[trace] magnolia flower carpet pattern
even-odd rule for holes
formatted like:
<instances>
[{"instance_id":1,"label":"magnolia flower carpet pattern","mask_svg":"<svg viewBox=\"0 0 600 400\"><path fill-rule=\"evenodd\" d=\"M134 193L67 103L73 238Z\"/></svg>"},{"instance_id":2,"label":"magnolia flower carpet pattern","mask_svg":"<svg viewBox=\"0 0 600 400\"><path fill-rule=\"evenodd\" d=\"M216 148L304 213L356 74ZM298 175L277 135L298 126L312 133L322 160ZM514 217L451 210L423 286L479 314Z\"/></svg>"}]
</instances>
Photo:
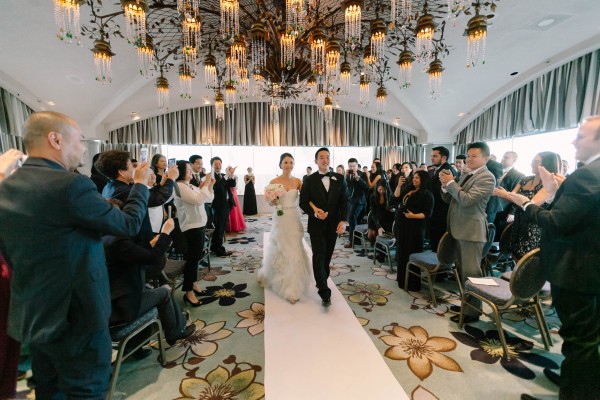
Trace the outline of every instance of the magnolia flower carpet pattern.
<instances>
[{"instance_id":1,"label":"magnolia flower carpet pattern","mask_svg":"<svg viewBox=\"0 0 600 400\"><path fill-rule=\"evenodd\" d=\"M486 317L461 329L448 319L453 315L450 305L460 304L456 283L450 280L437 284L437 307L431 304L426 286L419 292L406 292L397 286L396 275L388 266L372 260L364 254L343 247L345 237L338 240L330 269L333 280L394 375L411 399L518 399L522 392L546 398L556 397L557 389L543 374L543 368L558 369L562 359L560 352L559 322L552 308L547 303L544 307L554 344L550 351L544 350L533 316L526 313L508 313L502 316L511 357L505 362L495 325ZM202 306L190 309L190 322L197 326L194 334L166 350L167 365L162 367L157 363L158 351L155 343L152 357L139 361L125 361L117 385L117 397L137 399L256 400L265 398L264 376L264 320L268 313L264 306L264 290L256 281L256 273L262 262L263 232L270 230L271 216L258 216L247 220L247 231L237 234L228 234L226 247L234 253L228 258L211 258L212 269L202 268L199 273ZM182 292L178 288L174 298L181 302Z\"/></svg>"}]
</instances>

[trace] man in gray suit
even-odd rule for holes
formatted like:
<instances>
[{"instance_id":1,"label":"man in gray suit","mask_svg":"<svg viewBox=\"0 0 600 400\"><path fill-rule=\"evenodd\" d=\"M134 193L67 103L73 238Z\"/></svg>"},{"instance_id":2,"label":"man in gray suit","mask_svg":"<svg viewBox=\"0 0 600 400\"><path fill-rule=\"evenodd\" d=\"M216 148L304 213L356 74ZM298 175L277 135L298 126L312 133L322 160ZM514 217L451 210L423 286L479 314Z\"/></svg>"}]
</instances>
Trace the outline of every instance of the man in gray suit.
<instances>
[{"instance_id":1,"label":"man in gray suit","mask_svg":"<svg viewBox=\"0 0 600 400\"><path fill-rule=\"evenodd\" d=\"M487 239L487 219L485 209L495 187L495 178L486 166L490 153L489 147L484 142L476 142L468 145L466 164L470 172L463 175L458 183L454 181L453 175L448 172L440 173L440 179L442 186L442 197L445 202L450 203L448 214L448 231L453 238L457 240L458 248L458 267L463 287L467 277L482 277L482 272L480 266L484 244ZM466 307L464 311L464 322L473 322L479 320L479 313L471 307ZM474 306L480 308L482 303L474 298L469 297L464 300ZM459 315L455 315L450 319L457 323ZM456 307L450 309L457 311Z\"/></svg>"},{"instance_id":2,"label":"man in gray suit","mask_svg":"<svg viewBox=\"0 0 600 400\"><path fill-rule=\"evenodd\" d=\"M553 175L543 168L539 167L545 191L552 195L556 192L551 206L547 210L537 206L525 196L511 193L512 201L523 208L528 218L542 228L540 247L545 276L551 285L553 304L562 324L559 332L564 341L561 349L565 358L561 366L560 400L600 400L600 247L597 242L600 237L600 116L592 116L583 122L573 143L576 149L576 159L585 164L566 178L557 190L557 181L564 179ZM523 399L532 398L524 394Z\"/></svg>"},{"instance_id":3,"label":"man in gray suit","mask_svg":"<svg viewBox=\"0 0 600 400\"><path fill-rule=\"evenodd\" d=\"M101 234L133 236L138 233L147 209L149 167L146 162L140 164L134 175L134 185L122 212L103 200L91 179L70 171L83 165L84 148L82 132L77 123L65 115L53 112L39 112L31 115L24 124L24 141L29 157L21 168L0 184L0 241L2 253L13 270L8 326L8 334L16 340L30 344L33 373L36 379L36 396L40 399L74 398L103 399L108 389L111 366L111 341L107 323L111 312L108 278Z\"/></svg>"}]
</instances>

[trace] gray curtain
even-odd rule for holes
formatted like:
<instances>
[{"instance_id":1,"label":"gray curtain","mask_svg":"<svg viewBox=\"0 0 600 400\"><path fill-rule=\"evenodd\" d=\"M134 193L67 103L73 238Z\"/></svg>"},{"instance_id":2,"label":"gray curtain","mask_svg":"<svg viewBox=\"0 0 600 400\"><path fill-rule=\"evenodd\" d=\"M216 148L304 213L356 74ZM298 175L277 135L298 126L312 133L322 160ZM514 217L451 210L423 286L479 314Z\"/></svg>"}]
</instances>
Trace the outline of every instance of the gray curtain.
<instances>
[{"instance_id":1,"label":"gray curtain","mask_svg":"<svg viewBox=\"0 0 600 400\"><path fill-rule=\"evenodd\" d=\"M412 161L418 161L421 159L421 155L423 151L423 145L419 144L410 144L412 145L398 146L374 147L374 158L379 158L381 161L383 166L387 169L391 168L396 163L400 163Z\"/></svg>"},{"instance_id":2,"label":"gray curtain","mask_svg":"<svg viewBox=\"0 0 600 400\"><path fill-rule=\"evenodd\" d=\"M22 128L25 121L34 111L15 96L3 88L0 88L0 152L4 152L11 148L24 149L22 139Z\"/></svg>"},{"instance_id":3,"label":"gray curtain","mask_svg":"<svg viewBox=\"0 0 600 400\"><path fill-rule=\"evenodd\" d=\"M577 127L583 118L600 113L600 50L596 50L561 66L533 80L507 96L489 108L458 133L456 142L458 154L466 152L467 143L506 138L524 134L546 132Z\"/></svg>"},{"instance_id":4,"label":"gray curtain","mask_svg":"<svg viewBox=\"0 0 600 400\"><path fill-rule=\"evenodd\" d=\"M111 143L151 144L214 144L273 146L404 146L416 143L416 137L394 126L360 115L334 109L332 120L328 123L324 122L316 107L311 105L295 104L284 110L280 110L279 124L271 123L268 103L238 103L233 110L226 109L224 121L219 122L215 120L213 106L208 106L173 112L142 120L109 132Z\"/></svg>"}]
</instances>

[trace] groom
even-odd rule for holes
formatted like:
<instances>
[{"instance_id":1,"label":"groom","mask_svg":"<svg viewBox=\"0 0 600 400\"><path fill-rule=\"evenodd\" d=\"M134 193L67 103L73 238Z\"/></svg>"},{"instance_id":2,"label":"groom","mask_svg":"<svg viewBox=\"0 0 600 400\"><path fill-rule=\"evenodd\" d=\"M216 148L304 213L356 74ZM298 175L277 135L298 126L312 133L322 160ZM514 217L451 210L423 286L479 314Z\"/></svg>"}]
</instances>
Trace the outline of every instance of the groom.
<instances>
[{"instance_id":1,"label":"groom","mask_svg":"<svg viewBox=\"0 0 600 400\"><path fill-rule=\"evenodd\" d=\"M346 226L348 201L347 196L347 186L343 175L336 173L329 172L330 154L328 148L320 148L315 155L315 162L319 168L317 172L307 176L301 190L299 204L302 210L309 216L308 225L308 232L310 236L313 255L312 260L314 276L323 307L329 307L331 303L331 292L326 283L329 276L329 266L337 237L345 231Z\"/></svg>"}]
</instances>

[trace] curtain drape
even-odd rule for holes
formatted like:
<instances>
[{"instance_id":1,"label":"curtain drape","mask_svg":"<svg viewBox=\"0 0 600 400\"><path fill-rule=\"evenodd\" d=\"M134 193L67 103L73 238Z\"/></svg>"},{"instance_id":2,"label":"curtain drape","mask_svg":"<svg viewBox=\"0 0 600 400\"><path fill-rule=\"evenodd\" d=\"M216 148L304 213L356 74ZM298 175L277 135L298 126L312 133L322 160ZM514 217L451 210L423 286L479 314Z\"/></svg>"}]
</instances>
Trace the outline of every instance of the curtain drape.
<instances>
[{"instance_id":1,"label":"curtain drape","mask_svg":"<svg viewBox=\"0 0 600 400\"><path fill-rule=\"evenodd\" d=\"M584 117L600 113L600 50L596 50L561 66L533 80L507 96L489 108L458 133L456 142L458 153L465 153L467 144L472 142L507 138L523 134L545 132L576 127Z\"/></svg>"},{"instance_id":2,"label":"curtain drape","mask_svg":"<svg viewBox=\"0 0 600 400\"><path fill-rule=\"evenodd\" d=\"M325 123L314 105L294 104L280 112L279 124L271 123L268 103L261 103L238 103L233 110L226 110L224 120L220 122L215 121L213 106L208 106L173 112L142 120L109 132L111 143L149 144L214 144L273 146L403 146L416 144L416 137L399 128L368 117L334 109L332 121Z\"/></svg>"},{"instance_id":3,"label":"curtain drape","mask_svg":"<svg viewBox=\"0 0 600 400\"><path fill-rule=\"evenodd\" d=\"M15 148L23 150L22 132L22 128L25 121L34 111L14 95L0 87L0 152L4 152L10 148Z\"/></svg>"},{"instance_id":4,"label":"curtain drape","mask_svg":"<svg viewBox=\"0 0 600 400\"><path fill-rule=\"evenodd\" d=\"M423 145L419 144L411 144L413 145L397 146L374 147L374 158L379 158L381 161L383 166L390 168L396 163L400 163L412 161L418 161L421 159L421 155L423 151Z\"/></svg>"}]
</instances>

